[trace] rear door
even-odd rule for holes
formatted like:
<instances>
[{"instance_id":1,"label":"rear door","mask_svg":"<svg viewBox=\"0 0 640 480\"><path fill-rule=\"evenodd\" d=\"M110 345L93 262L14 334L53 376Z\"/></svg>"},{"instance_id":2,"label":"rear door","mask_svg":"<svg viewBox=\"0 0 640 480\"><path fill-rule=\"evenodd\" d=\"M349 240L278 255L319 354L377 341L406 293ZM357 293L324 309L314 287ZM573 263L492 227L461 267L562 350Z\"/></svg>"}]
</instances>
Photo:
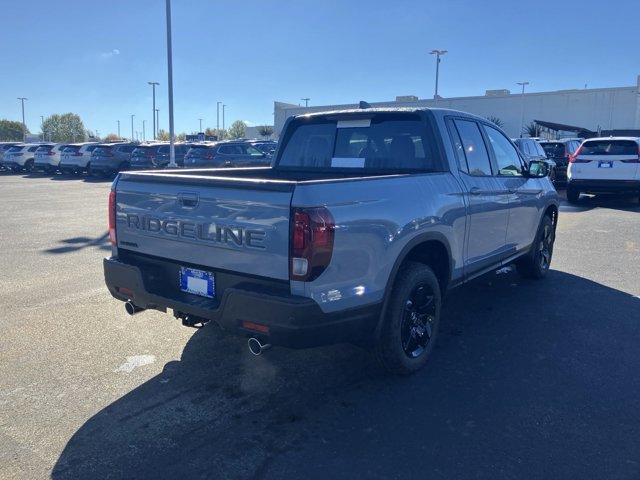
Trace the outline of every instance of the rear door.
<instances>
[{"instance_id":1,"label":"rear door","mask_svg":"<svg viewBox=\"0 0 640 480\"><path fill-rule=\"evenodd\" d=\"M289 213L293 184L284 184L253 186L248 182L229 180L217 180L202 176L197 180L176 176L176 183L153 181L135 181L143 174L125 173L117 184L116 198L117 208L117 234L118 248L165 258L187 266L192 265L206 269L225 269L229 271L285 280L289 279Z\"/></svg>"},{"instance_id":2,"label":"rear door","mask_svg":"<svg viewBox=\"0 0 640 480\"><path fill-rule=\"evenodd\" d=\"M472 120L457 118L447 120L461 172L461 177L468 193L469 219L465 258L465 274L471 274L495 264L506 256L506 236L509 211L509 192L493 174L489 153L478 123Z\"/></svg>"},{"instance_id":3,"label":"rear door","mask_svg":"<svg viewBox=\"0 0 640 480\"><path fill-rule=\"evenodd\" d=\"M639 162L639 150L637 141L629 139L598 139L584 142L579 150L572 167L572 177L578 179L617 180L631 180L637 178Z\"/></svg>"}]
</instances>

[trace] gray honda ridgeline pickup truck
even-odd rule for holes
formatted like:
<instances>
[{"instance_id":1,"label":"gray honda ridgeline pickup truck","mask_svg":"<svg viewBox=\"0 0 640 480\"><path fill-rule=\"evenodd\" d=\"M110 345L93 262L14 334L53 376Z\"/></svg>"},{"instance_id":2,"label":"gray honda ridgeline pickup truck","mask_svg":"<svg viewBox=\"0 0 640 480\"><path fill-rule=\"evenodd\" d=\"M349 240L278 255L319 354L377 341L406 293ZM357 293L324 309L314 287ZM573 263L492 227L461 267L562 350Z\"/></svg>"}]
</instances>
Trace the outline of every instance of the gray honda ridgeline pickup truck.
<instances>
[{"instance_id":1,"label":"gray honda ridgeline pickup truck","mask_svg":"<svg viewBox=\"0 0 640 480\"><path fill-rule=\"evenodd\" d=\"M199 326L210 321L235 334L246 336L252 353L258 354L272 344L296 348L348 341L371 348L387 371L403 374L414 372L426 363L438 333L442 300L445 292L477 276L514 262L520 274L537 279L546 276L552 256L558 213L558 197L543 162L525 163L513 143L501 130L487 120L461 112L439 109L380 109L363 107L359 109L316 113L289 118L270 167L123 172L114 180L109 199L109 232L113 254L104 260L105 281L112 296L124 302L130 315L148 308L165 312L168 307L187 326Z\"/></svg>"}]
</instances>

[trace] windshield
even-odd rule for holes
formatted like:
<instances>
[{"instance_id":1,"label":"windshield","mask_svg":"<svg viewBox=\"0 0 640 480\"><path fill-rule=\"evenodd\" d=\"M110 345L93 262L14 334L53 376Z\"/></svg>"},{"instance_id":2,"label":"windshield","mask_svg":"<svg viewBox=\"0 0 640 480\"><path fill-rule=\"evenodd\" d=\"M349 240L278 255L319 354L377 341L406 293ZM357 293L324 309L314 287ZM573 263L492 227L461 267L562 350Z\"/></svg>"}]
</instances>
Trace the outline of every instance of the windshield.
<instances>
[{"instance_id":1,"label":"windshield","mask_svg":"<svg viewBox=\"0 0 640 480\"><path fill-rule=\"evenodd\" d=\"M564 143L558 142L544 142L540 144L548 157L565 157L565 148Z\"/></svg>"},{"instance_id":2,"label":"windshield","mask_svg":"<svg viewBox=\"0 0 640 480\"><path fill-rule=\"evenodd\" d=\"M628 140L598 140L596 141L588 141L583 144L580 151L580 155L617 155L638 156L638 145L636 142Z\"/></svg>"},{"instance_id":3,"label":"windshield","mask_svg":"<svg viewBox=\"0 0 640 480\"><path fill-rule=\"evenodd\" d=\"M335 120L323 119L313 120L311 124L300 120L298 125L292 124L289 137L284 140L278 164L281 167L308 169L360 169L383 170L420 170L435 171L441 168L432 152L432 142L425 125L417 115L390 115L377 115L371 119Z\"/></svg>"}]
</instances>

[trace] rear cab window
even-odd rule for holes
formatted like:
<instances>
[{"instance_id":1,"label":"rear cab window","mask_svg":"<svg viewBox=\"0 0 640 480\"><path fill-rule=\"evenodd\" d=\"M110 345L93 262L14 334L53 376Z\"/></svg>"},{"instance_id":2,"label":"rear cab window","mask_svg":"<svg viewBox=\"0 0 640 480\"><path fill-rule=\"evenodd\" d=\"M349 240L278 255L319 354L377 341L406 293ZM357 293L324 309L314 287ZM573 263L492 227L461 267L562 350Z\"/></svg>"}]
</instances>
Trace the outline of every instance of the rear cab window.
<instances>
[{"instance_id":1,"label":"rear cab window","mask_svg":"<svg viewBox=\"0 0 640 480\"><path fill-rule=\"evenodd\" d=\"M310 170L389 171L414 171L433 172L445 170L444 164L436 153L435 142L427 125L419 114L392 113L363 114L361 118L350 116L299 118L291 122L278 154L276 166L280 168Z\"/></svg>"}]
</instances>

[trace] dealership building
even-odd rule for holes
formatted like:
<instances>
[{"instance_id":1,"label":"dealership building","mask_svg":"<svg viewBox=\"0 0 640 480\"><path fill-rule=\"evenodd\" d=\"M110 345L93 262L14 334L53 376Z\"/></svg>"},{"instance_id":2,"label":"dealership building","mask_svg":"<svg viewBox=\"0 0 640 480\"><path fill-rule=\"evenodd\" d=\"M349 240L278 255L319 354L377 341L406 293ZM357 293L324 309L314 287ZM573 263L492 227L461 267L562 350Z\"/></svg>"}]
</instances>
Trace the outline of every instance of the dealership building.
<instances>
[{"instance_id":1,"label":"dealership building","mask_svg":"<svg viewBox=\"0 0 640 480\"><path fill-rule=\"evenodd\" d=\"M593 136L599 134L618 133L633 134L632 130L640 130L640 75L634 85L621 87L565 90L527 93L523 94L506 90L487 90L485 95L478 96L430 99L420 99L414 96L398 96L395 101L373 102L368 99L357 99L356 103L350 104L313 106L307 107L276 101L274 107L275 134L279 135L287 118L294 115L320 111L357 108L360 100L368 101L372 107L430 107L454 109L471 113L487 118L492 117L499 119L508 135L512 137L520 136L522 125L528 125L535 121L540 129L540 135L549 138L572 136Z\"/></svg>"}]
</instances>

